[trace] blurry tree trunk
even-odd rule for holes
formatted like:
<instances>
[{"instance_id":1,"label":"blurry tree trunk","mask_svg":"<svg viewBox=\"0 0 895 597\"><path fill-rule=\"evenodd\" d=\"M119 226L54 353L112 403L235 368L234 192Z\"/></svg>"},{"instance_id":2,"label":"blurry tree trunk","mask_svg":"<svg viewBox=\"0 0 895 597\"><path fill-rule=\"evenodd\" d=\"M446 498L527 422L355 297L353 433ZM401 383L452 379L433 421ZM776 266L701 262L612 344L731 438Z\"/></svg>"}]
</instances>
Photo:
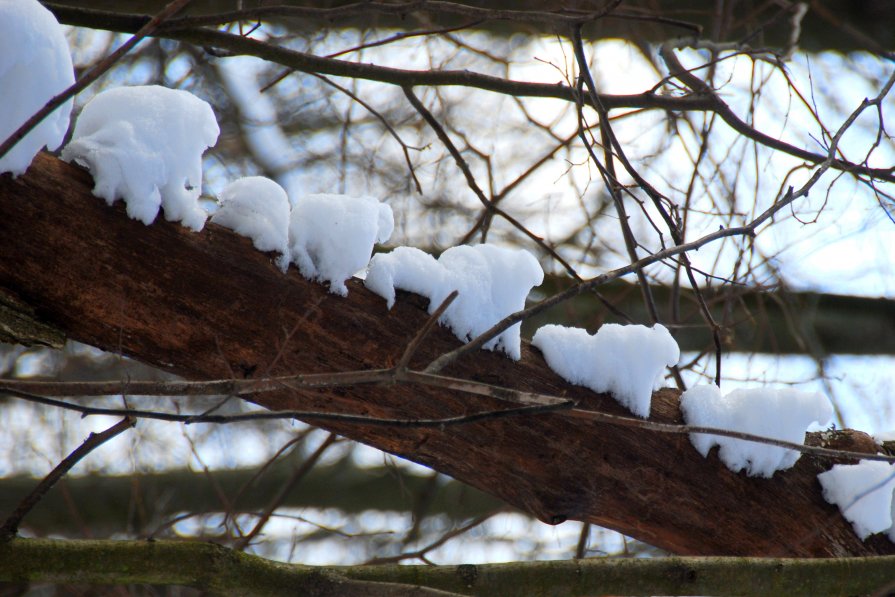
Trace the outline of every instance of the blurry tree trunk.
<instances>
[{"instance_id":1,"label":"blurry tree trunk","mask_svg":"<svg viewBox=\"0 0 895 597\"><path fill-rule=\"evenodd\" d=\"M299 464L287 458L276 462L258 477L258 467L215 471L207 476L186 469L139 475L86 475L65 477L63 490L50 492L28 515L23 526L40 536L55 534L75 534L84 527L89 528L93 537L105 537L129 528L139 535L151 533L176 514L184 512L214 512L237 509L241 511L262 511L290 478ZM404 473L392 468L360 468L347 459L331 466L318 466L310 471L294 491L289 492L281 506L291 508L336 508L347 514L356 514L368 510L413 512L418 516L444 515L458 522L494 511L503 504L500 500L453 480L443 479L435 482L429 477ZM21 475L0 479L0 514L12 511L37 482L33 477ZM221 504L221 494L230 499L240 497L234 504Z\"/></svg>"},{"instance_id":2,"label":"blurry tree trunk","mask_svg":"<svg viewBox=\"0 0 895 597\"><path fill-rule=\"evenodd\" d=\"M804 354L821 357L831 354L895 354L895 300L890 299L771 289L764 291L753 288L723 285L701 290L716 321L723 326L724 349L729 352L785 354ZM672 332L682 351L713 351L711 331L703 319L694 293L690 288L674 288L652 284L651 293ZM592 331L604 322L627 323L623 318L610 312L594 294L584 294L535 316L523 323L523 335L529 337L538 327L550 323L585 327ZM646 323L650 320L637 285L619 280L598 288L600 296L635 323ZM574 283L569 277L549 275L537 290L538 295L547 296L564 290ZM673 300L679 300L679 319L674 321L671 307Z\"/></svg>"},{"instance_id":3,"label":"blurry tree trunk","mask_svg":"<svg viewBox=\"0 0 895 597\"><path fill-rule=\"evenodd\" d=\"M4 174L0 180L0 287L34 310L35 316L77 340L196 379L362 370L392 366L427 319L424 298L403 294L390 312L382 299L352 281L348 298L328 294L324 286L303 280L293 268L284 276L268 256L253 249L249 240L212 224L199 234L160 219L150 226L128 219L121 204L111 208L91 195L92 180L87 172L46 155L39 155L27 174L15 180ZM704 460L685 437L600 424L561 413L491 420L441 429L375 427L332 421L320 426L443 472L502 499L550 524L577 519L617 530L674 553L779 556L841 556L895 553L895 545L880 536L861 542L836 508L823 501L816 475L832 463L804 455L794 468L763 480L732 473L713 456ZM251 400L270 409L308 410L418 419L447 417L506 407L502 401L402 383L392 385L285 391L255 395ZM568 385L551 372L537 352L525 345L519 363L486 351L456 363L443 373L510 388L576 398L584 409L626 414L611 397ZM440 327L429 336L410 364L418 368L459 344L450 332ZM813 435L810 441L854 450L875 451L875 443L860 431ZM652 420L679 423L678 391L664 389L653 395Z\"/></svg>"}]
</instances>

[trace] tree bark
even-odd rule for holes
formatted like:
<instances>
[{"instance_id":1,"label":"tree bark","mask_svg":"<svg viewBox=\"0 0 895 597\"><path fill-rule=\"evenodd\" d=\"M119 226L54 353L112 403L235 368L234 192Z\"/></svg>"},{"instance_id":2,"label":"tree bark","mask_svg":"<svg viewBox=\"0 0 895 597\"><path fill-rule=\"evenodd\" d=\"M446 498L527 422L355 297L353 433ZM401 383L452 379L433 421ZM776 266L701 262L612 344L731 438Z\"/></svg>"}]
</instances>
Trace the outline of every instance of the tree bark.
<instances>
[{"instance_id":1,"label":"tree bark","mask_svg":"<svg viewBox=\"0 0 895 597\"><path fill-rule=\"evenodd\" d=\"M392 310L355 280L346 299L328 293L323 286L302 279L293 268L285 276L275 266L271 255L255 251L249 240L210 223L200 234L161 220L148 227L127 217L121 203L110 208L90 194L92 182L87 172L47 155L38 155L26 176L0 179L0 287L32 308L37 317L80 341L195 379L364 370L392 366L427 319L424 298L402 294ZM493 420L446 428L388 428L328 421L322 427L453 476L555 525L567 519L586 521L616 530L675 553L771 556L838 556L895 553L895 546L879 535L861 543L836 508L824 502L816 475L832 463L804 455L794 468L764 480L730 472L713 456L703 459L685 437L596 423L561 413ZM459 394L435 388L402 384L284 391L254 395L251 400L271 410L295 409L419 419L462 415L505 406L500 400ZM538 352L525 344L519 363L486 351L454 364L444 373L500 386L573 398L585 409L627 415L611 397L568 385L549 370ZM459 343L448 330L437 328L411 361L418 368ZM680 423L678 391L666 389L654 393L651 420ZM838 447L873 453L877 445L860 431L811 436L815 444L833 436Z\"/></svg>"},{"instance_id":2,"label":"tree bark","mask_svg":"<svg viewBox=\"0 0 895 597\"><path fill-rule=\"evenodd\" d=\"M563 561L536 561L478 565L441 566L419 565L340 566L318 567L278 563L209 543L169 541L123 541L16 539L0 546L0 581L61 582L100 585L146 584L191 586L219 595L298 595L379 596L472 595L494 597L572 597L598 595L724 595L768 597L837 597L843 595L884 594L893 587L893 556L826 560L731 558L598 558Z\"/></svg>"}]
</instances>

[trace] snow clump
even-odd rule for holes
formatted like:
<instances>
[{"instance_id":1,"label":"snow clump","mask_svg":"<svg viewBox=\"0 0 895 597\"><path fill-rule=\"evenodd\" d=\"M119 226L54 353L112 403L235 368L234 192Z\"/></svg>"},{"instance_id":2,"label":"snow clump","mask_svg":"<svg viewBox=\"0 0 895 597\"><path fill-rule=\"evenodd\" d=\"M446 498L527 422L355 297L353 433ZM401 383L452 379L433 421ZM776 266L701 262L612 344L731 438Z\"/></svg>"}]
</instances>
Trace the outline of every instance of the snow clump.
<instances>
[{"instance_id":1,"label":"snow clump","mask_svg":"<svg viewBox=\"0 0 895 597\"><path fill-rule=\"evenodd\" d=\"M895 465L880 461L861 460L858 465L834 465L830 470L816 476L823 487L823 496L828 503L837 505L845 518L852 523L855 533L863 540L871 534L888 531L890 541L895 541L895 526L893 526L893 491L895 491Z\"/></svg>"},{"instance_id":2,"label":"snow clump","mask_svg":"<svg viewBox=\"0 0 895 597\"><path fill-rule=\"evenodd\" d=\"M745 433L800 444L804 442L806 429L813 423L826 427L832 418L833 410L828 400L821 394L786 388L782 389L763 388L734 390L722 397L720 389L711 384L695 386L681 395L681 407L686 425L716 428ZM771 478L775 471L791 468L800 456L799 451L728 437L694 433L689 436L695 448L705 457L714 445L720 446L719 457L729 469L735 472L745 469L748 475Z\"/></svg>"},{"instance_id":3,"label":"snow clump","mask_svg":"<svg viewBox=\"0 0 895 597\"><path fill-rule=\"evenodd\" d=\"M288 237L290 214L290 204L285 190L277 183L269 178L258 176L251 176L238 179L228 184L218 196L222 206L211 216L211 221L231 229L238 233L251 239L258 250L267 252L275 251L281 254L278 264L284 272L289 263L288 253L289 249Z\"/></svg>"},{"instance_id":4,"label":"snow clump","mask_svg":"<svg viewBox=\"0 0 895 597\"><path fill-rule=\"evenodd\" d=\"M365 268L369 261L375 244L387 241L393 231L394 223L392 210L389 206L369 197L355 197L331 194L315 194L302 197L293 208L289 228L289 247L291 258L305 278L328 282L330 292L346 297L348 293L345 281Z\"/></svg>"},{"instance_id":5,"label":"snow clump","mask_svg":"<svg viewBox=\"0 0 895 597\"><path fill-rule=\"evenodd\" d=\"M0 0L0 93L2 100L0 111L0 142L4 141L52 98L74 83L74 72L69 48L61 27L51 12L34 0ZM61 143L69 125L72 100L68 100L36 126L0 159L0 173L10 172L15 176L23 174L37 153L45 146L54 151Z\"/></svg>"},{"instance_id":6,"label":"snow clump","mask_svg":"<svg viewBox=\"0 0 895 597\"><path fill-rule=\"evenodd\" d=\"M210 105L188 92L157 86L116 87L102 92L86 104L76 124L72 141L62 152L63 159L87 167L93 175L95 183L94 194L112 204L119 196L126 201L128 215L148 225L152 223L162 206L168 221L181 221L183 225L198 231L203 228L207 215L199 205L202 177L202 152L216 142L220 130Z\"/></svg>"},{"instance_id":7,"label":"snow clump","mask_svg":"<svg viewBox=\"0 0 895 597\"><path fill-rule=\"evenodd\" d=\"M399 247L387 254L376 254L370 263L364 286L386 299L389 309L394 305L396 288L425 296L429 299L429 313L434 312L453 290L458 290L458 296L440 318L441 323L448 326L459 339L468 341L481 334L507 316L524 308L528 292L543 281L543 271L537 260L526 250L501 248L493 245L483 244L472 246L459 246L448 249L437 260L427 253L411 247ZM487 350L499 349L516 361L521 357L520 324L515 324L484 345Z\"/></svg>"},{"instance_id":8,"label":"snow clump","mask_svg":"<svg viewBox=\"0 0 895 597\"><path fill-rule=\"evenodd\" d=\"M647 418L650 413L652 391L661 387L665 367L676 365L680 357L679 347L666 328L659 323L650 328L640 325L603 324L593 336L583 329L556 325L546 325L537 330L531 343L541 350L549 367L568 382L589 388L596 392L607 392L638 417Z\"/></svg>"}]
</instances>

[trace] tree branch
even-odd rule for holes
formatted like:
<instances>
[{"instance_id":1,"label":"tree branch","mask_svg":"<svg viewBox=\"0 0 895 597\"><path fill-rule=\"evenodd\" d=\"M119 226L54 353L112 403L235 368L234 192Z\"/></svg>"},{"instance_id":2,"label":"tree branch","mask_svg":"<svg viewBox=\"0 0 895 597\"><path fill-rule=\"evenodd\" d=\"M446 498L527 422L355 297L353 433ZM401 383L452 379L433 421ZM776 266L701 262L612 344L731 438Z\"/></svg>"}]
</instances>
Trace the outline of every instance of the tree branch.
<instances>
[{"instance_id":1,"label":"tree branch","mask_svg":"<svg viewBox=\"0 0 895 597\"><path fill-rule=\"evenodd\" d=\"M804 560L794 559L704 557L700 558L617 559L601 558L565 561L541 561L498 564L450 566L422 566L392 565L345 567L318 567L281 564L207 543L164 541L64 541L41 539L16 539L0 546L0 581L111 584L159 584L188 586L222 595L280 595L285 594L354 596L467 595L526 597L534 594L576 596L600 594L723 595L810 597L871 594L890 588L895 576L895 556Z\"/></svg>"},{"instance_id":2,"label":"tree branch","mask_svg":"<svg viewBox=\"0 0 895 597\"><path fill-rule=\"evenodd\" d=\"M148 226L127 218L122 204L111 207L91 196L92 181L86 171L41 154L22 178L0 177L0 287L34 309L38 316L82 342L127 355L197 380L252 375L256 370L277 377L300 371L315 373L384 369L396 362L428 319L425 299L403 293L390 312L382 299L352 280L347 298L330 295L323 286L302 279L294 269L283 276L269 255L254 250L250 240L210 223L200 235L164 220ZM880 536L861 542L835 508L824 501L815 475L830 465L807 454L791 469L766 480L729 472L715 457L701 458L684 435L652 433L594 421L569 412L517 419L497 419L442 429L359 426L332 420L321 427L429 466L486 491L550 524L573 518L612 528L675 553L825 556L893 553L895 546ZM383 418L433 419L468 415L472 410L504 408L503 399L480 395L474 401L453 389L418 384L358 385L345 388L289 388L246 397L270 410L297 410L355 414ZM484 350L444 371L453 378L576 401L580 410L629 416L611 397L568 385L551 372L538 353L524 343L520 362ZM414 370L460 345L447 329L434 328L408 364ZM666 389L654 393L650 423L680 424L677 391ZM875 454L877 444L859 431L814 437L823 446ZM283 330L296 330L283 346Z\"/></svg>"},{"instance_id":3,"label":"tree branch","mask_svg":"<svg viewBox=\"0 0 895 597\"><path fill-rule=\"evenodd\" d=\"M17 533L19 526L24 518L53 486L73 467L88 454L118 435L134 426L137 420L133 418L126 418L100 433L91 433L81 445L61 461L19 504L0 527L0 543L10 540Z\"/></svg>"}]
</instances>

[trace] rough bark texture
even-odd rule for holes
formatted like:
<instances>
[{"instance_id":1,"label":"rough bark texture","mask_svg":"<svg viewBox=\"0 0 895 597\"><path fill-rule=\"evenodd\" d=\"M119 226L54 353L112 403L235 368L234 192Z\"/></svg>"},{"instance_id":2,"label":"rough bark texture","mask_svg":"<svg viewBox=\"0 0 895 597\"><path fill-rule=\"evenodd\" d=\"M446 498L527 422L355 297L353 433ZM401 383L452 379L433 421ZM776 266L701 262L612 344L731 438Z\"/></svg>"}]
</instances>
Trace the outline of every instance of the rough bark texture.
<instances>
[{"instance_id":1,"label":"rough bark texture","mask_svg":"<svg viewBox=\"0 0 895 597\"><path fill-rule=\"evenodd\" d=\"M284 276L267 255L256 251L248 240L211 224L200 234L161 220L148 227L127 217L121 204L111 207L90 195L92 183L88 172L41 154L24 177L0 176L0 287L34 309L38 317L78 340L194 378L347 371L392 365L427 318L424 299L403 294L390 312L382 299L351 282L347 299L328 294L323 286L303 280L293 268ZM396 429L332 423L325 427L351 438L442 471L521 508L552 524L575 518L608 527L679 554L717 554L771 556L835 556L892 553L894 545L877 536L862 544L836 508L825 503L815 476L831 464L806 456L792 469L767 480L731 473L713 456L703 460L684 436L653 433L593 423L561 413L490 421L445 429ZM502 406L500 401L404 384L380 387L360 386L337 390L289 391L255 396L255 402L272 409L312 409L390 417L435 418ZM513 388L577 397L585 408L625 414L611 398L566 384L550 371L538 353L526 345L519 363L485 351L458 363L444 373ZM418 367L459 343L446 329L435 330L411 364ZM653 394L652 419L668 422L680 421L677 391L665 389ZM850 432L836 435L837 447L869 451L876 447L865 434Z\"/></svg>"}]
</instances>

